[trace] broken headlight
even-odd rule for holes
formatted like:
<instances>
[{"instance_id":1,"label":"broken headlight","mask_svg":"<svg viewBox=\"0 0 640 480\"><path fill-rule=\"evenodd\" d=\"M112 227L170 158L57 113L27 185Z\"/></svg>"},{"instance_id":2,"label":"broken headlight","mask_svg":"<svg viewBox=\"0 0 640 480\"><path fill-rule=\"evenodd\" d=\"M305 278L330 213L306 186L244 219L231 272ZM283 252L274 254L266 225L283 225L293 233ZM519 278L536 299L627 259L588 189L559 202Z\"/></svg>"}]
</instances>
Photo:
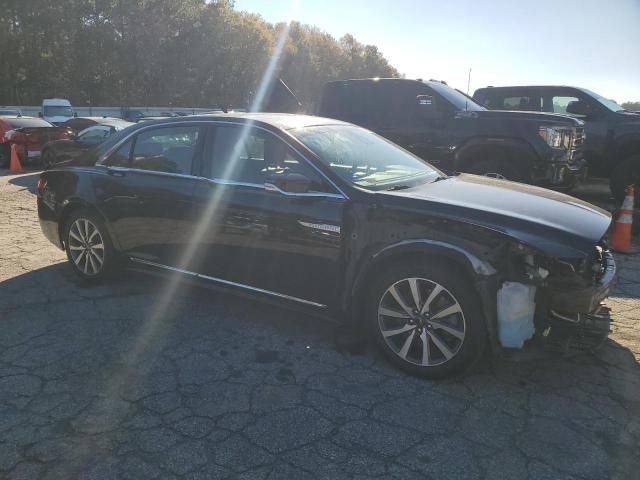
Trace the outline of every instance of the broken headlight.
<instances>
[{"instance_id":1,"label":"broken headlight","mask_svg":"<svg viewBox=\"0 0 640 480\"><path fill-rule=\"evenodd\" d=\"M518 243L512 246L511 251L512 265L515 270L515 274L519 276L523 280L533 283L541 283L549 275L549 271L546 267L546 260L541 254L534 249L522 243Z\"/></svg>"},{"instance_id":2,"label":"broken headlight","mask_svg":"<svg viewBox=\"0 0 640 480\"><path fill-rule=\"evenodd\" d=\"M567 150L571 148L573 137L572 129L561 126L542 126L539 130L539 134L548 145L553 148L561 148Z\"/></svg>"}]
</instances>

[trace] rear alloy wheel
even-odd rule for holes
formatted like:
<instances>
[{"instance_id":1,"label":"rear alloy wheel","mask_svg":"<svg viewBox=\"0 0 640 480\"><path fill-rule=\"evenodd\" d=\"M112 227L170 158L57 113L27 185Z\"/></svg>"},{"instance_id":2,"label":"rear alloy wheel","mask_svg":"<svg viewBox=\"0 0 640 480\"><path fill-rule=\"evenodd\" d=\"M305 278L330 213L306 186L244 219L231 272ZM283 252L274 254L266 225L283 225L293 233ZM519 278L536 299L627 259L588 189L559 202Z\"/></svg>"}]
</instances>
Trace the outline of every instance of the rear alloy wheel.
<instances>
[{"instance_id":1,"label":"rear alloy wheel","mask_svg":"<svg viewBox=\"0 0 640 480\"><path fill-rule=\"evenodd\" d=\"M375 289L377 299L373 315L375 336L385 355L394 363L410 373L432 378L438 378L450 375L470 365L482 352L485 341L485 329L478 302L469 285L456 274L434 266L436 268L416 270L403 267L379 280Z\"/></svg>"},{"instance_id":2,"label":"rear alloy wheel","mask_svg":"<svg viewBox=\"0 0 640 480\"><path fill-rule=\"evenodd\" d=\"M92 212L83 210L76 213L68 220L65 232L65 244L68 260L74 271L84 280L92 282L98 282L104 280L112 271L115 267L116 255L103 222Z\"/></svg>"}]
</instances>

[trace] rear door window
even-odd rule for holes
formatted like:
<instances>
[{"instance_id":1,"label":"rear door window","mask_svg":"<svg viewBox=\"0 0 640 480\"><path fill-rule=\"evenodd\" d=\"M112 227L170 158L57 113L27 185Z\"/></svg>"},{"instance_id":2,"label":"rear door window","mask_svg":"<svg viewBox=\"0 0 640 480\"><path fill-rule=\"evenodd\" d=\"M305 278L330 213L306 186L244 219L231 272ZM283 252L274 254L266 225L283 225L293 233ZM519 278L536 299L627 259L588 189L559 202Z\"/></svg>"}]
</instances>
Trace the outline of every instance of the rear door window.
<instances>
[{"instance_id":1,"label":"rear door window","mask_svg":"<svg viewBox=\"0 0 640 480\"><path fill-rule=\"evenodd\" d=\"M136 169L181 174L191 174L192 166L201 132L201 126L168 126L143 131L136 138L132 156L131 167Z\"/></svg>"},{"instance_id":2,"label":"rear door window","mask_svg":"<svg viewBox=\"0 0 640 480\"><path fill-rule=\"evenodd\" d=\"M554 95L551 99L552 113L558 113L567 114L566 110L569 103L580 100L580 99L574 96L558 95Z\"/></svg>"},{"instance_id":3,"label":"rear door window","mask_svg":"<svg viewBox=\"0 0 640 480\"><path fill-rule=\"evenodd\" d=\"M533 111L540 111L541 107L540 96L535 94L533 95L520 95L505 97L502 102L502 108L508 110Z\"/></svg>"}]
</instances>

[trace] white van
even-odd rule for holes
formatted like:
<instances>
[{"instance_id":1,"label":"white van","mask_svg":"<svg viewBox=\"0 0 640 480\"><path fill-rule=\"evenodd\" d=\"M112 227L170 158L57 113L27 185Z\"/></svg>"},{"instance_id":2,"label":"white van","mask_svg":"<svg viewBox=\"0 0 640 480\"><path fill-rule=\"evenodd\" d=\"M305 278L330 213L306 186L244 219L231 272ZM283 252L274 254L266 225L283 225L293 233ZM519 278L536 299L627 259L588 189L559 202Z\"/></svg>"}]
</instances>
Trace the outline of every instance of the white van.
<instances>
[{"instance_id":1,"label":"white van","mask_svg":"<svg viewBox=\"0 0 640 480\"><path fill-rule=\"evenodd\" d=\"M56 124L62 123L78 115L73 112L71 104L67 99L52 98L50 99L44 99L42 103L42 110L39 115L41 117L48 122Z\"/></svg>"}]
</instances>

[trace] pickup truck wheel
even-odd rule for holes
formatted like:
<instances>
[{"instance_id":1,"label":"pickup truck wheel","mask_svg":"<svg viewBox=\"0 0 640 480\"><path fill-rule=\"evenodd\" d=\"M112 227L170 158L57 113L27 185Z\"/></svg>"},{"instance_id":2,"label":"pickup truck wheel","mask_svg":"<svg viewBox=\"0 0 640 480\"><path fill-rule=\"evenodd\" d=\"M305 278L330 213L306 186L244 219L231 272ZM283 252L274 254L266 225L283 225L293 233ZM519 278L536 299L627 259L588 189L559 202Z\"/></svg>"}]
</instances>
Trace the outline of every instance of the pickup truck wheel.
<instances>
[{"instance_id":1,"label":"pickup truck wheel","mask_svg":"<svg viewBox=\"0 0 640 480\"><path fill-rule=\"evenodd\" d=\"M385 356L393 363L409 373L428 378L440 378L452 375L471 365L482 353L486 339L486 330L480 304L471 284L454 269L439 262L423 267L408 264L395 266L382 273L374 282L368 305L368 318L373 335Z\"/></svg>"},{"instance_id":2,"label":"pickup truck wheel","mask_svg":"<svg viewBox=\"0 0 640 480\"><path fill-rule=\"evenodd\" d=\"M111 277L118 265L118 257L103 221L98 215L89 210L82 209L71 214L66 223L64 230L64 236L65 248L70 266L79 277L86 282L99 283Z\"/></svg>"},{"instance_id":3,"label":"pickup truck wheel","mask_svg":"<svg viewBox=\"0 0 640 480\"><path fill-rule=\"evenodd\" d=\"M617 201L621 202L624 200L626 187L631 184L635 185L636 201L635 205L638 205L638 201L640 196L640 154L634 155L622 161L613 171L610 178L610 191Z\"/></svg>"},{"instance_id":4,"label":"pickup truck wheel","mask_svg":"<svg viewBox=\"0 0 640 480\"><path fill-rule=\"evenodd\" d=\"M519 165L511 162L505 158L498 157L498 158L483 159L470 164L468 169L469 173L495 178L521 182L527 182L528 178L526 171Z\"/></svg>"}]
</instances>

